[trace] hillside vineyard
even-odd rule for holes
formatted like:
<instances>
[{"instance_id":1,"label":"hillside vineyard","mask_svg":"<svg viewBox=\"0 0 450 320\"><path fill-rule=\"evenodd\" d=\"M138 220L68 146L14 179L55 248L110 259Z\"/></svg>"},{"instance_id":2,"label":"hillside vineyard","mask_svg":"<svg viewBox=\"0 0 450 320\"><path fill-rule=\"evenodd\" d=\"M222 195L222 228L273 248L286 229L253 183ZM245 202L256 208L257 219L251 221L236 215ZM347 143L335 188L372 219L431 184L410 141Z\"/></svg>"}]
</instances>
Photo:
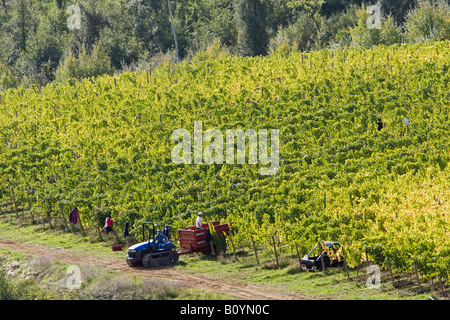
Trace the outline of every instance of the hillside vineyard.
<instances>
[{"instance_id":1,"label":"hillside vineyard","mask_svg":"<svg viewBox=\"0 0 450 320\"><path fill-rule=\"evenodd\" d=\"M415 273L426 279L449 279L450 250L449 224L450 156L448 111L450 98L449 83L450 41L430 44L382 46L371 49L322 50L317 52L249 58L235 57L211 58L204 54L177 65L163 65L152 71L49 84L45 87L21 88L2 92L0 103L0 206L12 205L12 192L17 207L31 207L31 212L40 217L59 217L76 207L86 228L102 227L103 221L96 212L110 211L118 229L129 221L131 230L137 230L143 221L167 222L173 229L193 225L198 211L204 211L204 221L220 220L233 223L233 241L236 246L247 243L251 235L256 242L269 245L273 237L304 254L320 240L333 240L344 244L349 265L357 265L365 254L382 268ZM193 138L195 122L202 122L201 130L216 129L223 133L228 129L279 129L279 168L274 175L261 175L260 170L265 164L249 161L249 151L245 152L245 161L228 165L225 156L222 162L191 164L173 163L171 155L177 143L170 138L176 129L186 129ZM385 126L377 131L379 117Z\"/></svg>"}]
</instances>

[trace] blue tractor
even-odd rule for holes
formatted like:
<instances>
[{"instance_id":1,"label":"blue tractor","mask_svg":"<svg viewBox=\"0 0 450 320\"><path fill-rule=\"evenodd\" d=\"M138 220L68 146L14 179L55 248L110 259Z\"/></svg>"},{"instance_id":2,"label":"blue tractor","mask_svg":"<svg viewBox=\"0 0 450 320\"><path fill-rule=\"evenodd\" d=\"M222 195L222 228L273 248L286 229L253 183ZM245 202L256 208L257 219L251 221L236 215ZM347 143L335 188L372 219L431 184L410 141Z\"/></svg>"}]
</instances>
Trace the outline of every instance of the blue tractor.
<instances>
[{"instance_id":1,"label":"blue tractor","mask_svg":"<svg viewBox=\"0 0 450 320\"><path fill-rule=\"evenodd\" d=\"M143 242L134 245L128 248L128 254L126 260L128 265L132 267L140 266L149 267L156 267L168 265L176 263L178 261L179 257L178 253L174 244L170 241L158 243L158 238L155 231L155 225L151 222L146 222L142 224L143 232ZM148 233L148 240L145 239L146 231L145 233L146 226L151 227Z\"/></svg>"}]
</instances>

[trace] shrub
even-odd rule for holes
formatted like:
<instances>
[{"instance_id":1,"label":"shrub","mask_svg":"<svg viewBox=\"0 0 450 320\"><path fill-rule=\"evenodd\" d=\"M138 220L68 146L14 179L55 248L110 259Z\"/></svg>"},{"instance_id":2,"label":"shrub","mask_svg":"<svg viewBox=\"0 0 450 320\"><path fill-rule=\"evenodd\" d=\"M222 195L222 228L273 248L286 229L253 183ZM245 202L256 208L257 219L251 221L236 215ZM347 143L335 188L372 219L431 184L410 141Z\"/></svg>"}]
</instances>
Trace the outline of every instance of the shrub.
<instances>
[{"instance_id":1,"label":"shrub","mask_svg":"<svg viewBox=\"0 0 450 320\"><path fill-rule=\"evenodd\" d=\"M119 276L108 277L99 281L97 281L86 289L85 294L87 299L106 300L135 300L150 299L163 300L176 298L179 294L179 289L177 285L170 284L162 280L155 279L149 280L148 279L142 280L126 275L121 275Z\"/></svg>"},{"instance_id":2,"label":"shrub","mask_svg":"<svg viewBox=\"0 0 450 320\"><path fill-rule=\"evenodd\" d=\"M386 45L390 45L401 42L402 38L402 30L391 16L380 16L381 22L380 28L368 28L367 24L371 14L367 12L367 8L363 5L360 10L356 13L358 17L358 22L356 26L350 29L353 45L360 47L369 48L373 46L382 44Z\"/></svg>"},{"instance_id":3,"label":"shrub","mask_svg":"<svg viewBox=\"0 0 450 320\"><path fill-rule=\"evenodd\" d=\"M198 50L192 58L192 61L205 61L209 59L222 59L226 58L230 56L230 52L226 49L226 47L221 45L220 40L216 37L213 41L207 48Z\"/></svg>"},{"instance_id":4,"label":"shrub","mask_svg":"<svg viewBox=\"0 0 450 320\"><path fill-rule=\"evenodd\" d=\"M15 87L18 85L18 81L7 67L1 63L0 64L0 91Z\"/></svg>"},{"instance_id":5,"label":"shrub","mask_svg":"<svg viewBox=\"0 0 450 320\"><path fill-rule=\"evenodd\" d=\"M55 77L57 81L65 81L74 78L79 79L91 77L96 77L105 74L112 75L114 71L109 58L99 45L96 45L90 54L84 49L79 52L78 57L69 54L60 65L55 73Z\"/></svg>"},{"instance_id":6,"label":"shrub","mask_svg":"<svg viewBox=\"0 0 450 320\"><path fill-rule=\"evenodd\" d=\"M303 51L307 50L311 50L314 46L316 35L316 31L314 27L309 19L306 14L301 14L298 19L295 23L283 28L280 28L277 33L276 36L271 39L269 45L270 52L276 51L282 54L285 54L296 49Z\"/></svg>"},{"instance_id":7,"label":"shrub","mask_svg":"<svg viewBox=\"0 0 450 320\"><path fill-rule=\"evenodd\" d=\"M7 272L6 269L3 264L4 264L5 259L2 257L0 257L0 300L13 300L14 298L13 286L7 276Z\"/></svg>"},{"instance_id":8,"label":"shrub","mask_svg":"<svg viewBox=\"0 0 450 320\"><path fill-rule=\"evenodd\" d=\"M409 12L406 18L406 38L408 42L414 43L430 41L437 41L446 39L450 39L450 7L447 2L441 1L431 4L427 1L420 1L418 7L417 7Z\"/></svg>"}]
</instances>

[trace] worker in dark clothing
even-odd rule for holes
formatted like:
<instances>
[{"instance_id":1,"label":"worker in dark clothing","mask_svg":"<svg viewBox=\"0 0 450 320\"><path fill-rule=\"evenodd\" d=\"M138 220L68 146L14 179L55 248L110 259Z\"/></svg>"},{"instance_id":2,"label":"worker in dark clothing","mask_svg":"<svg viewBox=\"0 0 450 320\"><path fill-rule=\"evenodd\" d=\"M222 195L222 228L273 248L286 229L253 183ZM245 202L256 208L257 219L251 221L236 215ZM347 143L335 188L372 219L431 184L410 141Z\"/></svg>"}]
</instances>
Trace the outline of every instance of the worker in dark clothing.
<instances>
[{"instance_id":1,"label":"worker in dark clothing","mask_svg":"<svg viewBox=\"0 0 450 320\"><path fill-rule=\"evenodd\" d=\"M384 126L383 121L382 123L381 118L378 118L378 122L377 123L378 127L377 130L380 131L381 131L381 130Z\"/></svg>"},{"instance_id":2,"label":"worker in dark clothing","mask_svg":"<svg viewBox=\"0 0 450 320\"><path fill-rule=\"evenodd\" d=\"M127 222L125 223L124 232L124 237L125 239L128 235L129 237L129 231L130 227L129 222Z\"/></svg>"}]
</instances>

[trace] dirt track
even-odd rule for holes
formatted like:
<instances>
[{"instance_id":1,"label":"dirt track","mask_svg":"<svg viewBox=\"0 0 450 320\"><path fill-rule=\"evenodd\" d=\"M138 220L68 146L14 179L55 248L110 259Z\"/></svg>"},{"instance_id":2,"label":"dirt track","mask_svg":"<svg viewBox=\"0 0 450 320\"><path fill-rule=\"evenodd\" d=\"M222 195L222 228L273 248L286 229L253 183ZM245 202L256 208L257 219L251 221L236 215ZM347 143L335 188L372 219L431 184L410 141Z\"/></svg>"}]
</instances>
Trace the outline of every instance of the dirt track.
<instances>
[{"instance_id":1,"label":"dirt track","mask_svg":"<svg viewBox=\"0 0 450 320\"><path fill-rule=\"evenodd\" d=\"M300 295L279 291L275 291L273 287L268 288L256 285L247 285L229 279L225 280L212 279L208 276L196 274L192 275L176 269L170 268L165 268L156 270L141 268L129 268L125 262L115 258L108 258L96 256L89 254L82 254L60 248L50 248L34 244L27 244L8 239L0 238L0 247L6 248L12 251L21 252L33 256L50 256L55 260L69 264L95 266L106 270L110 270L138 275L143 277L163 279L180 283L184 286L189 287L194 287L234 297L243 300L305 300L309 298Z\"/></svg>"}]
</instances>

